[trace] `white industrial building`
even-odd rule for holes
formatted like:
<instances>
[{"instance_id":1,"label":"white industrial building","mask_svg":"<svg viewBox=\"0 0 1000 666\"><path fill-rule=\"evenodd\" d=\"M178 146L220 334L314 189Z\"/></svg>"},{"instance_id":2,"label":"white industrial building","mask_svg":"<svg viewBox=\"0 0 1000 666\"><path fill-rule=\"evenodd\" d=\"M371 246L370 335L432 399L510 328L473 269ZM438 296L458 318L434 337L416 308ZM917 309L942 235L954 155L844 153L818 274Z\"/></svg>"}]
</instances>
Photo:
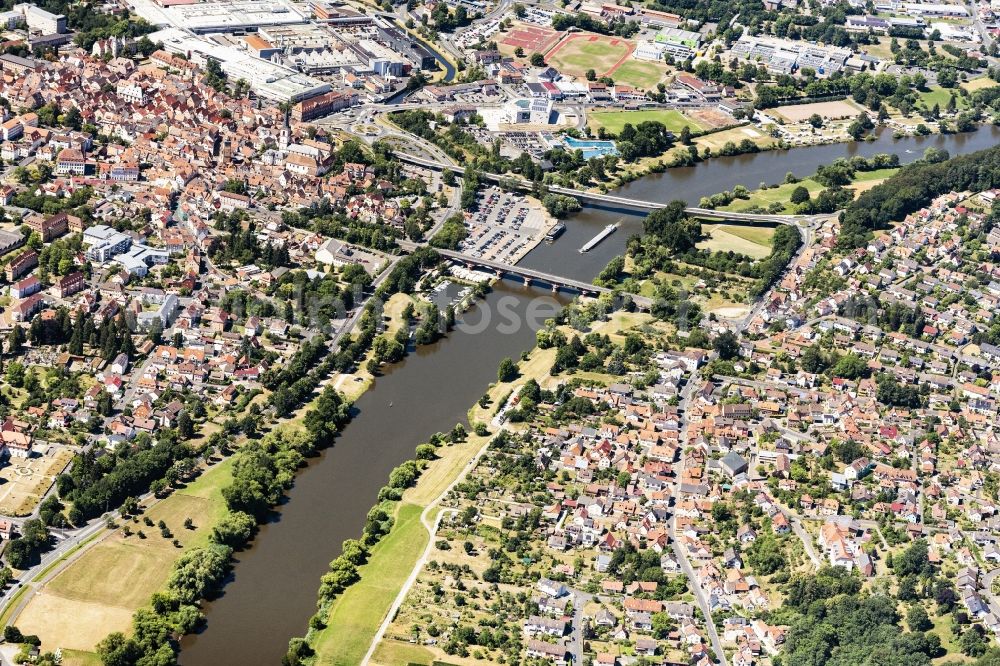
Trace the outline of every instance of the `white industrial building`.
<instances>
[{"instance_id":1,"label":"white industrial building","mask_svg":"<svg viewBox=\"0 0 1000 666\"><path fill-rule=\"evenodd\" d=\"M958 4L930 3L904 3L902 7L905 12L912 16L918 16L930 18L937 17L968 17L969 13L965 6Z\"/></svg>"},{"instance_id":2,"label":"white industrial building","mask_svg":"<svg viewBox=\"0 0 1000 666\"><path fill-rule=\"evenodd\" d=\"M25 20L24 16L21 12L11 11L0 12L0 25L8 30L13 29L23 24Z\"/></svg>"},{"instance_id":3,"label":"white industrial building","mask_svg":"<svg viewBox=\"0 0 1000 666\"><path fill-rule=\"evenodd\" d=\"M168 28L149 35L150 40L163 43L165 50L175 54L190 55L190 60L196 64L203 65L209 57L219 61L222 68L232 80L245 79L256 93L262 97L279 102L295 102L333 90L330 84L300 73L288 67L258 58L237 47L220 45L203 37L193 35L177 28Z\"/></svg>"},{"instance_id":4,"label":"white industrial building","mask_svg":"<svg viewBox=\"0 0 1000 666\"><path fill-rule=\"evenodd\" d=\"M13 7L13 11L17 12L23 16L29 30L44 35L61 34L67 32L66 16L62 14L53 14L34 5L30 4L18 4Z\"/></svg>"},{"instance_id":5,"label":"white industrial building","mask_svg":"<svg viewBox=\"0 0 1000 666\"><path fill-rule=\"evenodd\" d=\"M665 48L665 44L660 44L650 41L642 40L637 43L636 48L632 55L635 59L640 60L655 61L662 60Z\"/></svg>"},{"instance_id":6,"label":"white industrial building","mask_svg":"<svg viewBox=\"0 0 1000 666\"><path fill-rule=\"evenodd\" d=\"M150 0L129 0L136 14L157 26L172 26L185 29L198 34L217 32L240 34L254 31L262 27L305 23L307 19L291 5L283 0L222 0L214 2L174 5L163 7Z\"/></svg>"}]
</instances>

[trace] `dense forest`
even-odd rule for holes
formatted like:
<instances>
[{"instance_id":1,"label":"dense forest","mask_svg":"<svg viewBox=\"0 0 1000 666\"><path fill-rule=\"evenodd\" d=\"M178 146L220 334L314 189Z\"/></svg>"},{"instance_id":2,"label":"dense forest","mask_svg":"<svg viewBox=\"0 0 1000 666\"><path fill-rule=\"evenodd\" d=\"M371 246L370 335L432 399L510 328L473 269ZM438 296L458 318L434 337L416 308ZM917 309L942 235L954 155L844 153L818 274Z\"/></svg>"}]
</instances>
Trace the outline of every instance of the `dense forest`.
<instances>
[{"instance_id":1,"label":"dense forest","mask_svg":"<svg viewBox=\"0 0 1000 666\"><path fill-rule=\"evenodd\" d=\"M1000 186L1000 146L938 162L920 161L906 167L881 184L863 193L845 209L841 216L842 228L838 243L843 248L859 247L865 243L871 231L888 227L891 222L900 221L909 214L927 206L937 196L954 191L982 191Z\"/></svg>"}]
</instances>

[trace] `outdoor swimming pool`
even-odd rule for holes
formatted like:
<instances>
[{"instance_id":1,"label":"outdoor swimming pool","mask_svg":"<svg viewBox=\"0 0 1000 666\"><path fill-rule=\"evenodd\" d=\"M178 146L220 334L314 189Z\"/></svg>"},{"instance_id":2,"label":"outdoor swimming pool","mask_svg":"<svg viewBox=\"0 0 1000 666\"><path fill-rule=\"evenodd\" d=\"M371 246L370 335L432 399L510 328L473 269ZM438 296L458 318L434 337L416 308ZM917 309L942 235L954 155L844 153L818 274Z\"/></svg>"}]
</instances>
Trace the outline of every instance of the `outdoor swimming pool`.
<instances>
[{"instance_id":1,"label":"outdoor swimming pool","mask_svg":"<svg viewBox=\"0 0 1000 666\"><path fill-rule=\"evenodd\" d=\"M585 159L608 155L617 155L617 150L613 141L605 140L582 140L571 137L565 137L563 141L568 150L581 150Z\"/></svg>"}]
</instances>

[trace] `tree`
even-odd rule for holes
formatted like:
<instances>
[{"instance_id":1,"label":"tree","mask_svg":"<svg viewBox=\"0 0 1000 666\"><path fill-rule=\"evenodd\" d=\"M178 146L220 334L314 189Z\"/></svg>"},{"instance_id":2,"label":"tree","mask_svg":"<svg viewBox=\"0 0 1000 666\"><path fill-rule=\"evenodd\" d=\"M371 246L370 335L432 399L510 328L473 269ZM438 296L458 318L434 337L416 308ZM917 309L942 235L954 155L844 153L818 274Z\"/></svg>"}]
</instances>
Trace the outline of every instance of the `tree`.
<instances>
[{"instance_id":1,"label":"tree","mask_svg":"<svg viewBox=\"0 0 1000 666\"><path fill-rule=\"evenodd\" d=\"M781 546L773 534L763 534L754 541L746 551L747 561L753 569L762 575L770 575L785 567L787 563L783 554Z\"/></svg>"},{"instance_id":2,"label":"tree","mask_svg":"<svg viewBox=\"0 0 1000 666\"><path fill-rule=\"evenodd\" d=\"M932 626L930 619L922 604L917 603L910 608L907 614L907 624L912 632L923 632L929 630Z\"/></svg>"},{"instance_id":3,"label":"tree","mask_svg":"<svg viewBox=\"0 0 1000 666\"><path fill-rule=\"evenodd\" d=\"M917 539L906 549L893 557L892 564L893 571L897 576L916 575L928 573L930 565L928 555L928 546L925 539Z\"/></svg>"},{"instance_id":4,"label":"tree","mask_svg":"<svg viewBox=\"0 0 1000 666\"><path fill-rule=\"evenodd\" d=\"M8 337L8 351L13 355L18 354L26 340L26 336L23 329L19 324L15 324L11 330Z\"/></svg>"},{"instance_id":5,"label":"tree","mask_svg":"<svg viewBox=\"0 0 1000 666\"><path fill-rule=\"evenodd\" d=\"M738 340L734 333L727 330L717 336L713 341L713 347L722 360L731 360L735 358L739 355L740 349Z\"/></svg>"},{"instance_id":6,"label":"tree","mask_svg":"<svg viewBox=\"0 0 1000 666\"><path fill-rule=\"evenodd\" d=\"M940 86L944 88L952 88L956 85L958 78L956 70L950 67L940 69L937 75L937 81Z\"/></svg>"},{"instance_id":7,"label":"tree","mask_svg":"<svg viewBox=\"0 0 1000 666\"><path fill-rule=\"evenodd\" d=\"M701 225L699 221L688 217L685 212L686 205L684 201L675 200L665 206L648 214L643 222L644 230L647 234L655 237L670 249L676 252L683 252L693 249L701 237Z\"/></svg>"},{"instance_id":8,"label":"tree","mask_svg":"<svg viewBox=\"0 0 1000 666\"><path fill-rule=\"evenodd\" d=\"M178 415L177 420L177 430L180 437L185 440L191 439L194 435L194 428L192 420L188 414L187 410L181 410Z\"/></svg>"},{"instance_id":9,"label":"tree","mask_svg":"<svg viewBox=\"0 0 1000 666\"><path fill-rule=\"evenodd\" d=\"M159 317L154 317L148 333L149 340L156 344L160 344L162 341L163 326Z\"/></svg>"},{"instance_id":10,"label":"tree","mask_svg":"<svg viewBox=\"0 0 1000 666\"><path fill-rule=\"evenodd\" d=\"M834 376L850 379L857 379L868 376L869 372L866 361L859 355L852 353L848 353L841 357L833 367L832 372Z\"/></svg>"},{"instance_id":11,"label":"tree","mask_svg":"<svg viewBox=\"0 0 1000 666\"><path fill-rule=\"evenodd\" d=\"M243 512L235 511L225 515L213 529L210 539L215 543L236 549L245 545L252 537L256 529L256 521L253 516Z\"/></svg>"},{"instance_id":12,"label":"tree","mask_svg":"<svg viewBox=\"0 0 1000 666\"><path fill-rule=\"evenodd\" d=\"M591 68L586 71L585 76L588 81L596 81L597 77L595 70Z\"/></svg>"},{"instance_id":13,"label":"tree","mask_svg":"<svg viewBox=\"0 0 1000 666\"><path fill-rule=\"evenodd\" d=\"M511 382L519 376L519 368L510 357L505 357L500 363L498 368L497 377L499 382Z\"/></svg>"},{"instance_id":14,"label":"tree","mask_svg":"<svg viewBox=\"0 0 1000 666\"><path fill-rule=\"evenodd\" d=\"M537 67L541 67L545 66L544 56L540 53L535 52L531 54L530 61L530 65Z\"/></svg>"},{"instance_id":15,"label":"tree","mask_svg":"<svg viewBox=\"0 0 1000 666\"><path fill-rule=\"evenodd\" d=\"M810 200L810 194L808 189L804 186L798 185L792 192L790 196L790 202L797 205Z\"/></svg>"},{"instance_id":16,"label":"tree","mask_svg":"<svg viewBox=\"0 0 1000 666\"><path fill-rule=\"evenodd\" d=\"M314 437L316 442L321 445L326 445L330 443L338 430L348 421L348 407L340 394L331 386L327 386L313 404L312 408L307 411L303 421L307 431Z\"/></svg>"},{"instance_id":17,"label":"tree","mask_svg":"<svg viewBox=\"0 0 1000 666\"><path fill-rule=\"evenodd\" d=\"M104 666L133 666L143 654L139 645L135 640L128 638L121 632L113 632L98 643L97 652Z\"/></svg>"},{"instance_id":18,"label":"tree","mask_svg":"<svg viewBox=\"0 0 1000 666\"><path fill-rule=\"evenodd\" d=\"M525 54L524 49L519 46L515 48L514 54L516 58L523 58Z\"/></svg>"}]
</instances>

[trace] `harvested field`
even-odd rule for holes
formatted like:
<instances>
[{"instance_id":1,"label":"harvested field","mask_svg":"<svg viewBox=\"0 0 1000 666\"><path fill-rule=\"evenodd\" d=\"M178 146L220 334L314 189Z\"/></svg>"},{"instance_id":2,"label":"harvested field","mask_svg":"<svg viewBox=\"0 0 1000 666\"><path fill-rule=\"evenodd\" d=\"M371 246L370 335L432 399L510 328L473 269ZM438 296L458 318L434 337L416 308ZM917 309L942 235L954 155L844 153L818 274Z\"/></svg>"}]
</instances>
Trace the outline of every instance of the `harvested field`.
<instances>
[{"instance_id":1,"label":"harvested field","mask_svg":"<svg viewBox=\"0 0 1000 666\"><path fill-rule=\"evenodd\" d=\"M821 102L806 104L781 106L771 110L790 122L803 122L816 113L824 119L839 119L855 117L861 111L858 107L844 99L839 101Z\"/></svg>"},{"instance_id":2,"label":"harvested field","mask_svg":"<svg viewBox=\"0 0 1000 666\"><path fill-rule=\"evenodd\" d=\"M717 109L709 108L695 109L686 111L686 115L695 120L700 127L704 129L715 129L728 126L734 124L734 119L727 114Z\"/></svg>"}]
</instances>

